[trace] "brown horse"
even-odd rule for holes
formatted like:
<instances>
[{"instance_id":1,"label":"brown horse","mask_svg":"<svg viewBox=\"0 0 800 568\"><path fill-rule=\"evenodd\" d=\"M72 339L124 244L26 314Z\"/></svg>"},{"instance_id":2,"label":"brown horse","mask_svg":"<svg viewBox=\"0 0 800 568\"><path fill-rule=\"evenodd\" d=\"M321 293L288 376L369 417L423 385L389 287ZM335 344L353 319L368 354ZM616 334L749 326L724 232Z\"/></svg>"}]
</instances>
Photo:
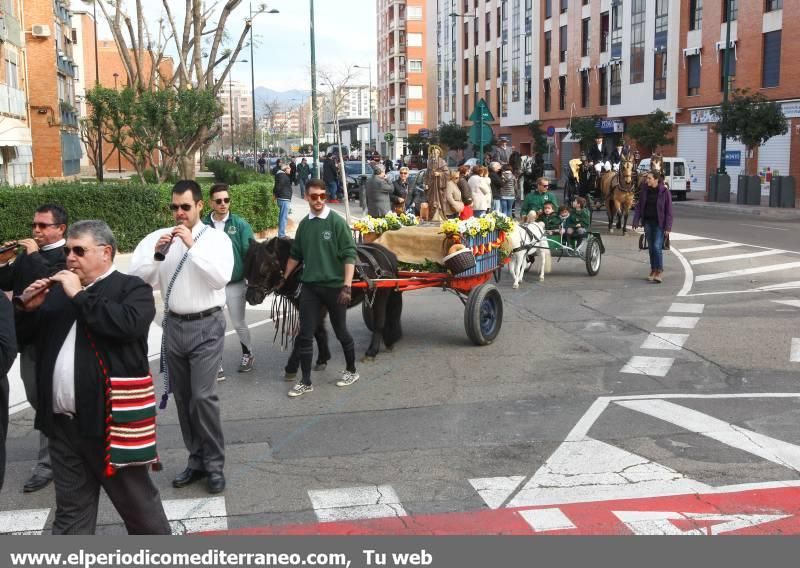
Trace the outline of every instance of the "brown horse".
<instances>
[{"instance_id":1,"label":"brown horse","mask_svg":"<svg viewBox=\"0 0 800 568\"><path fill-rule=\"evenodd\" d=\"M616 229L622 229L623 236L627 230L627 219L634 202L634 194L636 187L636 177L633 160L629 157L624 157L620 163L619 172L607 172L600 180L603 199L607 205L609 234L614 232L613 225L616 218Z\"/></svg>"}]
</instances>

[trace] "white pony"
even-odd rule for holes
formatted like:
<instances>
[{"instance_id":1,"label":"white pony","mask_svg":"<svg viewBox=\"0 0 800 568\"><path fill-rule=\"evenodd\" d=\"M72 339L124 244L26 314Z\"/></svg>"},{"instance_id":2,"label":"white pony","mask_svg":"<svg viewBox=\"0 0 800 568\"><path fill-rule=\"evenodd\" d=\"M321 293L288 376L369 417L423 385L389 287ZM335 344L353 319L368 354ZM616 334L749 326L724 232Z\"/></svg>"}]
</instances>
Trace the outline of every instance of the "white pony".
<instances>
[{"instance_id":1,"label":"white pony","mask_svg":"<svg viewBox=\"0 0 800 568\"><path fill-rule=\"evenodd\" d=\"M509 264L509 269L514 280L512 288L517 289L525 273L534 262L537 255L541 256L539 275L539 280L543 282L545 272L551 272L551 256L548 242L544 229L543 223L536 223L536 212L529 212L525 223L518 223L509 238L512 249L511 260Z\"/></svg>"}]
</instances>

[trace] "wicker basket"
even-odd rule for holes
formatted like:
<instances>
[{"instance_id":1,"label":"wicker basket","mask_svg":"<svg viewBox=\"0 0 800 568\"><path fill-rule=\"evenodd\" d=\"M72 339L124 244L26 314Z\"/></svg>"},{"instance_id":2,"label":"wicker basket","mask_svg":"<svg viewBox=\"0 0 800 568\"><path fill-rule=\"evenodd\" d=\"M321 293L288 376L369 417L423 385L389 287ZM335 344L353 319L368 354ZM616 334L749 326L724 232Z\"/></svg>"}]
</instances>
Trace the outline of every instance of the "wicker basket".
<instances>
[{"instance_id":1,"label":"wicker basket","mask_svg":"<svg viewBox=\"0 0 800 568\"><path fill-rule=\"evenodd\" d=\"M476 263L474 255L470 249L463 249L448 255L443 258L444 265L454 274L459 274L467 271L475 267Z\"/></svg>"}]
</instances>

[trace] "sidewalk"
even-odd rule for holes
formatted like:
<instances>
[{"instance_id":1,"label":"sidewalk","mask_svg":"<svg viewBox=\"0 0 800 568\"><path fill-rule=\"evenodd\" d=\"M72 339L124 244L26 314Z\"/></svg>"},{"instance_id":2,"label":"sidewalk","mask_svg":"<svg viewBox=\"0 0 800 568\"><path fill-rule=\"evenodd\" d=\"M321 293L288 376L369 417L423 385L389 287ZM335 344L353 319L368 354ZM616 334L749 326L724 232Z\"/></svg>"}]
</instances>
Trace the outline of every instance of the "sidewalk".
<instances>
[{"instance_id":1,"label":"sidewalk","mask_svg":"<svg viewBox=\"0 0 800 568\"><path fill-rule=\"evenodd\" d=\"M800 209L796 208L781 208L767 207L768 198L762 199L762 206L745 205L741 205L734 203L723 203L702 201L702 198L695 198L683 202L677 201L672 202L674 207L689 207L722 211L734 214L749 216L761 216L759 217L781 220L787 220L800 219Z\"/></svg>"}]
</instances>

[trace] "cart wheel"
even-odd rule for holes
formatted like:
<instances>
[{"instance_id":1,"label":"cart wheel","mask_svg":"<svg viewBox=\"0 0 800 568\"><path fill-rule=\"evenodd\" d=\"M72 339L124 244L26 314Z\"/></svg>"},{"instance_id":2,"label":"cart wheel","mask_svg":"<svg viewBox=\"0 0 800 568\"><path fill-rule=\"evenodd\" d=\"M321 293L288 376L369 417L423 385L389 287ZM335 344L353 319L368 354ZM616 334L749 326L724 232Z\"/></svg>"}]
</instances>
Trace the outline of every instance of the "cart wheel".
<instances>
[{"instance_id":1,"label":"cart wheel","mask_svg":"<svg viewBox=\"0 0 800 568\"><path fill-rule=\"evenodd\" d=\"M503 310L502 298L495 284L487 283L474 288L469 294L465 308L464 318L466 331L469 338L475 345L487 345L492 343L499 333L502 324Z\"/></svg>"},{"instance_id":2,"label":"cart wheel","mask_svg":"<svg viewBox=\"0 0 800 568\"><path fill-rule=\"evenodd\" d=\"M374 331L373 314L372 309L368 306L366 302L362 302L361 307L362 305L362 315L365 325L370 332Z\"/></svg>"},{"instance_id":3,"label":"cart wheel","mask_svg":"<svg viewBox=\"0 0 800 568\"><path fill-rule=\"evenodd\" d=\"M585 261L587 272L590 276L594 276L599 273L601 264L601 253L600 246L596 239L590 238L587 244L585 255Z\"/></svg>"},{"instance_id":4,"label":"cart wheel","mask_svg":"<svg viewBox=\"0 0 800 568\"><path fill-rule=\"evenodd\" d=\"M502 271L502 265L499 265L493 272L493 276L496 283L498 283L501 281Z\"/></svg>"}]
</instances>

